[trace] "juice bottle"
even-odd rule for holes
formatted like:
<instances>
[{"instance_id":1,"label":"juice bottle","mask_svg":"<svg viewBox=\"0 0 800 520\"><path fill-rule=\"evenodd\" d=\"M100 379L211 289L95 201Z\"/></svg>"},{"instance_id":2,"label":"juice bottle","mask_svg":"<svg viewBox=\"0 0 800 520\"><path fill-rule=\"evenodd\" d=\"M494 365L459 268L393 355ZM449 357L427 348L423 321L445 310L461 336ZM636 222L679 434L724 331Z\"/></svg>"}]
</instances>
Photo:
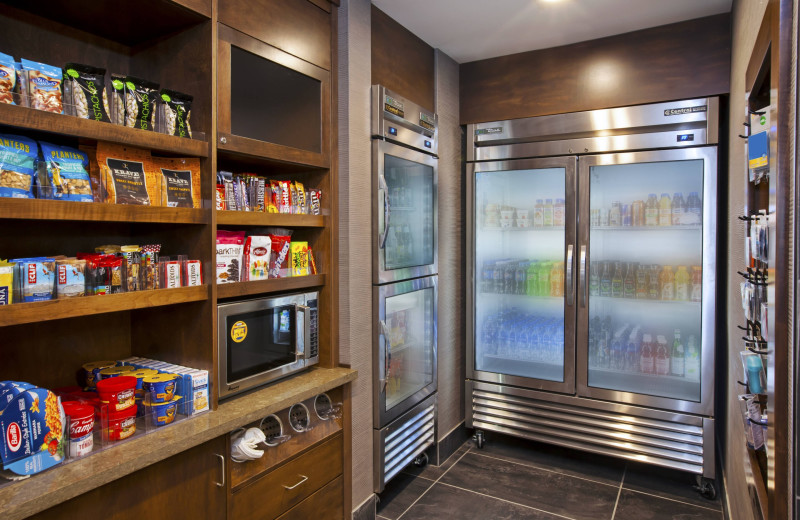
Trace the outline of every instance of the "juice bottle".
<instances>
[{"instance_id":1,"label":"juice bottle","mask_svg":"<svg viewBox=\"0 0 800 520\"><path fill-rule=\"evenodd\" d=\"M554 222L554 207L552 199L546 199L543 208L543 227L552 227Z\"/></svg>"},{"instance_id":2,"label":"juice bottle","mask_svg":"<svg viewBox=\"0 0 800 520\"><path fill-rule=\"evenodd\" d=\"M678 225L682 225L684 220L683 215L685 211L685 203L681 192L677 192L673 194L672 205L672 225L676 226Z\"/></svg>"},{"instance_id":3,"label":"juice bottle","mask_svg":"<svg viewBox=\"0 0 800 520\"><path fill-rule=\"evenodd\" d=\"M600 271L601 267L600 262L591 262L590 272L589 293L590 296L598 296L600 292Z\"/></svg>"},{"instance_id":4,"label":"juice bottle","mask_svg":"<svg viewBox=\"0 0 800 520\"><path fill-rule=\"evenodd\" d=\"M609 226L616 227L621 226L621 205L619 201L613 201L609 214Z\"/></svg>"},{"instance_id":5,"label":"juice bottle","mask_svg":"<svg viewBox=\"0 0 800 520\"><path fill-rule=\"evenodd\" d=\"M660 287L660 300L674 300L675 296L675 277L672 268L672 266L666 265L661 272L659 277Z\"/></svg>"},{"instance_id":6,"label":"juice bottle","mask_svg":"<svg viewBox=\"0 0 800 520\"><path fill-rule=\"evenodd\" d=\"M530 262L522 261L518 263L515 275L515 294L524 295L526 291L526 283L528 264Z\"/></svg>"},{"instance_id":7,"label":"juice bottle","mask_svg":"<svg viewBox=\"0 0 800 520\"><path fill-rule=\"evenodd\" d=\"M526 285L526 294L529 296L535 296L537 291L538 273L538 268L539 262L535 260L532 260L527 270Z\"/></svg>"},{"instance_id":8,"label":"juice bottle","mask_svg":"<svg viewBox=\"0 0 800 520\"><path fill-rule=\"evenodd\" d=\"M659 217L658 226L672 226L672 203L668 193L662 193L661 198L659 202Z\"/></svg>"},{"instance_id":9,"label":"juice bottle","mask_svg":"<svg viewBox=\"0 0 800 520\"><path fill-rule=\"evenodd\" d=\"M675 300L682 301L689 301L690 293L690 276L685 266L678 266L675 276Z\"/></svg>"},{"instance_id":10,"label":"juice bottle","mask_svg":"<svg viewBox=\"0 0 800 520\"><path fill-rule=\"evenodd\" d=\"M645 205L644 201L637 200L632 203L631 208L631 225L635 227L641 227L645 225L645 220L644 209Z\"/></svg>"},{"instance_id":11,"label":"juice bottle","mask_svg":"<svg viewBox=\"0 0 800 520\"><path fill-rule=\"evenodd\" d=\"M685 223L691 225L700 225L702 221L702 204L697 192L691 192L686 201L686 206Z\"/></svg>"},{"instance_id":12,"label":"juice bottle","mask_svg":"<svg viewBox=\"0 0 800 520\"><path fill-rule=\"evenodd\" d=\"M659 276L659 265L652 265L649 270L648 283L648 298L652 300L660 299L661 294Z\"/></svg>"},{"instance_id":13,"label":"juice bottle","mask_svg":"<svg viewBox=\"0 0 800 520\"><path fill-rule=\"evenodd\" d=\"M636 271L636 291L635 295L637 299L644 299L648 298L648 270L647 266L643 265L639 265Z\"/></svg>"},{"instance_id":14,"label":"juice bottle","mask_svg":"<svg viewBox=\"0 0 800 520\"><path fill-rule=\"evenodd\" d=\"M645 213L645 219L644 226L657 226L659 222L659 206L657 201L656 194L652 193L648 195L648 199L645 204L644 215Z\"/></svg>"},{"instance_id":15,"label":"juice bottle","mask_svg":"<svg viewBox=\"0 0 800 520\"><path fill-rule=\"evenodd\" d=\"M614 275L613 276L611 286L611 296L617 298L623 297L624 286L622 269L621 262L616 262L615 265Z\"/></svg>"},{"instance_id":16,"label":"juice bottle","mask_svg":"<svg viewBox=\"0 0 800 520\"><path fill-rule=\"evenodd\" d=\"M544 223L544 207L542 199L537 199L534 206L533 221L533 227L543 227Z\"/></svg>"},{"instance_id":17,"label":"juice bottle","mask_svg":"<svg viewBox=\"0 0 800 520\"><path fill-rule=\"evenodd\" d=\"M672 349L671 364L671 374L674 376L685 377L685 351L682 341L681 343L680 329L675 329L674 334L674 340Z\"/></svg>"},{"instance_id":18,"label":"juice bottle","mask_svg":"<svg viewBox=\"0 0 800 520\"><path fill-rule=\"evenodd\" d=\"M702 295L702 266L692 266L691 294L690 297L691 301L696 302L700 302Z\"/></svg>"},{"instance_id":19,"label":"juice bottle","mask_svg":"<svg viewBox=\"0 0 800 520\"><path fill-rule=\"evenodd\" d=\"M564 271L563 262L555 263L550 273L550 297L563 297L564 293Z\"/></svg>"},{"instance_id":20,"label":"juice bottle","mask_svg":"<svg viewBox=\"0 0 800 520\"><path fill-rule=\"evenodd\" d=\"M553 211L553 225L557 227L563 227L565 224L565 199L556 199Z\"/></svg>"},{"instance_id":21,"label":"juice bottle","mask_svg":"<svg viewBox=\"0 0 800 520\"><path fill-rule=\"evenodd\" d=\"M544 262L540 265L537 289L537 296L549 296L550 290L549 277L550 279L551 263L549 262Z\"/></svg>"},{"instance_id":22,"label":"juice bottle","mask_svg":"<svg viewBox=\"0 0 800 520\"><path fill-rule=\"evenodd\" d=\"M602 274L600 280L600 296L605 297L610 297L612 293L612 279L610 271L610 267L609 262L603 262L603 269Z\"/></svg>"},{"instance_id":23,"label":"juice bottle","mask_svg":"<svg viewBox=\"0 0 800 520\"><path fill-rule=\"evenodd\" d=\"M627 267L627 271L623 283L623 297L633 299L636 295L636 280L634 272L637 264L633 263L629 263Z\"/></svg>"},{"instance_id":24,"label":"juice bottle","mask_svg":"<svg viewBox=\"0 0 800 520\"><path fill-rule=\"evenodd\" d=\"M652 337L650 334L644 334L641 347L640 364L640 372L647 374L653 374L655 371L653 352Z\"/></svg>"},{"instance_id":25,"label":"juice bottle","mask_svg":"<svg viewBox=\"0 0 800 520\"><path fill-rule=\"evenodd\" d=\"M660 335L657 338L657 344L655 360L655 373L659 375L670 375L670 354L665 337Z\"/></svg>"}]
</instances>

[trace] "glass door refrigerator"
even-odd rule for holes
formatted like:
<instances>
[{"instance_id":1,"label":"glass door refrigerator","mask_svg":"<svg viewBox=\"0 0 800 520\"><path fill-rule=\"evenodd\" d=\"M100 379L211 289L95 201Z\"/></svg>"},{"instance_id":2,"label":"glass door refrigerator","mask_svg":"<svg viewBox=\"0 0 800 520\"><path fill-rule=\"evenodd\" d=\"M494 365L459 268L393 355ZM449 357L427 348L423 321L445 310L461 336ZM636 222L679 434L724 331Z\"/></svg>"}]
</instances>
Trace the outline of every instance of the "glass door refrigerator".
<instances>
[{"instance_id":1,"label":"glass door refrigerator","mask_svg":"<svg viewBox=\"0 0 800 520\"><path fill-rule=\"evenodd\" d=\"M377 320L373 326L373 352L374 487L376 492L382 491L386 483L412 461L423 462L425 450L436 442L437 336L437 139L436 115L381 86L372 86L373 174L373 314Z\"/></svg>"},{"instance_id":2,"label":"glass door refrigerator","mask_svg":"<svg viewBox=\"0 0 800 520\"><path fill-rule=\"evenodd\" d=\"M714 385L716 297L717 98L704 99L478 124L468 126L468 186L469 256L466 406L467 426L475 429L479 448L488 430L687 471L705 483L714 478Z\"/></svg>"}]
</instances>

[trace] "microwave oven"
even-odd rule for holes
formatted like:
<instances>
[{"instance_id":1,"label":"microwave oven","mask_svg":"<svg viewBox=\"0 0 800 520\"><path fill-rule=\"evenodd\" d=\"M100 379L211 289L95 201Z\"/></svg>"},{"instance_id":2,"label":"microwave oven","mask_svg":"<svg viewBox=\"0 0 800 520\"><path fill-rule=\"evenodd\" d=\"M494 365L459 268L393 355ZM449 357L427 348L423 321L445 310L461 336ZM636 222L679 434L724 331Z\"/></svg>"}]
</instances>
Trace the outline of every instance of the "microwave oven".
<instances>
[{"instance_id":1,"label":"microwave oven","mask_svg":"<svg viewBox=\"0 0 800 520\"><path fill-rule=\"evenodd\" d=\"M287 376L319 362L318 342L318 292L303 293L240 301L218 305L218 398L224 399Z\"/></svg>"}]
</instances>

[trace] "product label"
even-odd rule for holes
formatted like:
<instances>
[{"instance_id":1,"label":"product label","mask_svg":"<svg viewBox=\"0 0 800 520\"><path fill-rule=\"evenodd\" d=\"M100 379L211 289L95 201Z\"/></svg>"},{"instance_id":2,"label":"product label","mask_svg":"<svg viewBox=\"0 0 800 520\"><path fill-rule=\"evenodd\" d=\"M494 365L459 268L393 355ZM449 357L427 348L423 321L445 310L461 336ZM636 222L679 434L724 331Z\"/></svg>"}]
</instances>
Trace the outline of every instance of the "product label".
<instances>
[{"instance_id":1,"label":"product label","mask_svg":"<svg viewBox=\"0 0 800 520\"><path fill-rule=\"evenodd\" d=\"M237 343L241 343L247 336L247 324L243 321L237 321L231 328L231 339Z\"/></svg>"},{"instance_id":2,"label":"product label","mask_svg":"<svg viewBox=\"0 0 800 520\"><path fill-rule=\"evenodd\" d=\"M168 207L182 207L193 208L192 193L192 172L189 170L170 170L165 168L161 168L162 175L164 182L163 187L166 191L166 201Z\"/></svg>"},{"instance_id":3,"label":"product label","mask_svg":"<svg viewBox=\"0 0 800 520\"><path fill-rule=\"evenodd\" d=\"M435 121L433 117L425 113L420 112L419 117L419 125L422 127L432 131L435 129Z\"/></svg>"},{"instance_id":4,"label":"product label","mask_svg":"<svg viewBox=\"0 0 800 520\"><path fill-rule=\"evenodd\" d=\"M181 287L181 266L180 262L168 262L165 268L166 288L176 288Z\"/></svg>"},{"instance_id":5,"label":"product label","mask_svg":"<svg viewBox=\"0 0 800 520\"><path fill-rule=\"evenodd\" d=\"M674 285L671 283L665 283L662 287L662 294L661 300L674 300Z\"/></svg>"},{"instance_id":6,"label":"product label","mask_svg":"<svg viewBox=\"0 0 800 520\"><path fill-rule=\"evenodd\" d=\"M144 166L142 162L130 161L125 161L111 158L107 158L106 163L111 172L111 178L114 185L115 199L115 203L140 204L149 204L149 197L145 185L145 179Z\"/></svg>"},{"instance_id":7,"label":"product label","mask_svg":"<svg viewBox=\"0 0 800 520\"><path fill-rule=\"evenodd\" d=\"M700 112L707 112L707 105L700 105L702 106L697 106L681 108L673 108L664 110L664 116L672 116L690 114Z\"/></svg>"},{"instance_id":8,"label":"product label","mask_svg":"<svg viewBox=\"0 0 800 520\"><path fill-rule=\"evenodd\" d=\"M201 266L200 261L190 261L186 263L187 279L187 286L197 286L202 285Z\"/></svg>"},{"instance_id":9,"label":"product label","mask_svg":"<svg viewBox=\"0 0 800 520\"><path fill-rule=\"evenodd\" d=\"M402 118L404 117L404 104L400 101L386 94L385 98L384 109L388 112Z\"/></svg>"},{"instance_id":10,"label":"product label","mask_svg":"<svg viewBox=\"0 0 800 520\"><path fill-rule=\"evenodd\" d=\"M685 301L689 299L688 288L687 284L678 284L676 288L676 299L679 300Z\"/></svg>"},{"instance_id":11,"label":"product label","mask_svg":"<svg viewBox=\"0 0 800 520\"><path fill-rule=\"evenodd\" d=\"M645 209L645 225L650 226L654 226L658 224L658 209Z\"/></svg>"},{"instance_id":12,"label":"product label","mask_svg":"<svg viewBox=\"0 0 800 520\"><path fill-rule=\"evenodd\" d=\"M692 287L691 297L691 301L693 301L697 302L701 301L702 291L702 285L700 284L693 284Z\"/></svg>"}]
</instances>

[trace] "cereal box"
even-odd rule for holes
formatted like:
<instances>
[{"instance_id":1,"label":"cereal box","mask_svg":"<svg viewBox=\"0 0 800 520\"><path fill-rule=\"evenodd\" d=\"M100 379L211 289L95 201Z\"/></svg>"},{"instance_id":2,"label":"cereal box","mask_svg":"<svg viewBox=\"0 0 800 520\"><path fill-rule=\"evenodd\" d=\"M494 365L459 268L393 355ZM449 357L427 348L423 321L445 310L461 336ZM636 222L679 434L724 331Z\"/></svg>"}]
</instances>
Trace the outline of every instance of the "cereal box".
<instances>
[{"instance_id":1,"label":"cereal box","mask_svg":"<svg viewBox=\"0 0 800 520\"><path fill-rule=\"evenodd\" d=\"M65 419L59 397L49 391L38 387L21 393L6 405L0 414L0 458L2 458L3 469L22 475L34 474L60 463L64 457L63 435Z\"/></svg>"}]
</instances>

